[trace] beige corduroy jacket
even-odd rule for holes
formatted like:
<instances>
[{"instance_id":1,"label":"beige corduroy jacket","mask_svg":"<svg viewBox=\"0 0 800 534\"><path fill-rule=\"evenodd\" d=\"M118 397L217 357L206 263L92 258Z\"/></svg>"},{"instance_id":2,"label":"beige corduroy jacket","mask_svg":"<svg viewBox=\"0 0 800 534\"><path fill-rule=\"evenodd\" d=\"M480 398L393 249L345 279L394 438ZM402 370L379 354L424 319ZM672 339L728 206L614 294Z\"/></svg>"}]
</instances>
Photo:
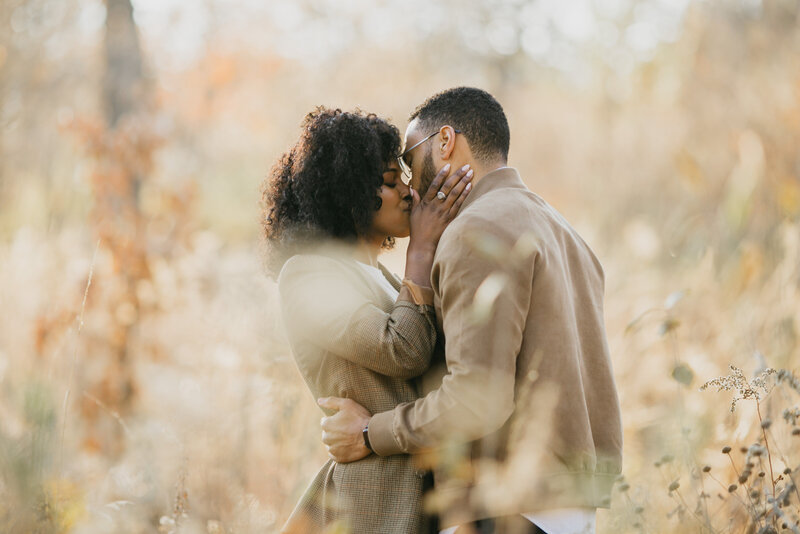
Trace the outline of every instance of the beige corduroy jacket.
<instances>
[{"instance_id":1,"label":"beige corduroy jacket","mask_svg":"<svg viewBox=\"0 0 800 534\"><path fill-rule=\"evenodd\" d=\"M604 277L601 265L586 243L558 212L526 187L515 169L506 167L489 173L480 180L439 242L431 275L439 328L444 336L444 355L438 354L439 365L425 375L424 397L372 416L368 434L375 453L384 456L430 451L435 470L436 500L445 527L481 517L498 516L556 508L608 506L612 483L621 470L622 434L620 411L606 338L603 314Z\"/></svg>"},{"instance_id":2,"label":"beige corduroy jacket","mask_svg":"<svg viewBox=\"0 0 800 534\"><path fill-rule=\"evenodd\" d=\"M287 261L279 275L279 291L284 323L298 368L315 398L331 396L354 399L373 413L389 410L399 404L415 400L420 395L412 377L422 374L429 365L437 337L433 305L415 305L407 287L381 265L384 276L401 293L396 301L344 251L327 248L316 254L297 255ZM371 455L359 461L343 465L328 460L309 485L283 530L292 533L321 533L338 523L354 534L417 533L422 527L422 474L416 470L410 455L382 456Z\"/></svg>"}]
</instances>

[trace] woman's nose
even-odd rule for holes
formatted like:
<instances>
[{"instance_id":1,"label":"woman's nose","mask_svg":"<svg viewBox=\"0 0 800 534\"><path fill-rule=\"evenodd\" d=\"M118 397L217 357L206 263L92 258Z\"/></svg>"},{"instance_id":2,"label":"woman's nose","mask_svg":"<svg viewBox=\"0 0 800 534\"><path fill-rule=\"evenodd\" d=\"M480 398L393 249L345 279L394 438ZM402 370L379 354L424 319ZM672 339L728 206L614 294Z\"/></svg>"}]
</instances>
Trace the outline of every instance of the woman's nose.
<instances>
[{"instance_id":1,"label":"woman's nose","mask_svg":"<svg viewBox=\"0 0 800 534\"><path fill-rule=\"evenodd\" d=\"M403 199L405 199L410 200L411 196L410 191L410 186L402 182L401 181L399 185L398 183L398 190L400 193Z\"/></svg>"}]
</instances>

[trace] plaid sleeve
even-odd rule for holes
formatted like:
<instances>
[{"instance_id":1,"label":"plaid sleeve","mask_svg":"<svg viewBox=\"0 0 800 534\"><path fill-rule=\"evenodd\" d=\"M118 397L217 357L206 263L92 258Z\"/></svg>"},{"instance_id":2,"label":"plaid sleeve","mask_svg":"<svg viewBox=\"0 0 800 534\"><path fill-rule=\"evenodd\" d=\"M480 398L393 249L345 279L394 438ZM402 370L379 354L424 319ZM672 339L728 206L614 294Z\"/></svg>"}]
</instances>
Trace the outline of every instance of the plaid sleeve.
<instances>
[{"instance_id":1,"label":"plaid sleeve","mask_svg":"<svg viewBox=\"0 0 800 534\"><path fill-rule=\"evenodd\" d=\"M321 256L295 256L286 263L279 278L279 290L283 315L289 329L325 350L384 375L409 379L422 373L428 368L436 340L436 327L434 309L430 306L414 304L407 288L401 288L400 296L390 312L380 309L359 286L364 283L345 272L337 261Z\"/></svg>"}]
</instances>

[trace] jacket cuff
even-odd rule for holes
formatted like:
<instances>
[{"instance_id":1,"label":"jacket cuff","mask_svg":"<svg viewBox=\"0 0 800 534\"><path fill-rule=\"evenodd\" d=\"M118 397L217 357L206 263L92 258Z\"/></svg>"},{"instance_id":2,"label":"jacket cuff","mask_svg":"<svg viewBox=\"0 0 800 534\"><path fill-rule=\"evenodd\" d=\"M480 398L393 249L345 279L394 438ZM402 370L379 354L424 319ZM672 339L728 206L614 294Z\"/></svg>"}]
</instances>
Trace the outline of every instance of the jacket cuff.
<instances>
[{"instance_id":1,"label":"jacket cuff","mask_svg":"<svg viewBox=\"0 0 800 534\"><path fill-rule=\"evenodd\" d=\"M402 284L403 288L407 288L411 294L412 299L415 304L433 306L434 302L434 291L429 287L420 286L409 279L403 279Z\"/></svg>"},{"instance_id":2,"label":"jacket cuff","mask_svg":"<svg viewBox=\"0 0 800 534\"><path fill-rule=\"evenodd\" d=\"M400 290L396 305L407 306L415 310L422 315L429 314L435 315L435 310L432 303L430 304L421 303L421 304L415 302L414 297L411 291L407 286L403 285Z\"/></svg>"},{"instance_id":3,"label":"jacket cuff","mask_svg":"<svg viewBox=\"0 0 800 534\"><path fill-rule=\"evenodd\" d=\"M399 446L395 438L393 430L394 411L392 410L373 415L368 424L368 434L371 447L374 453L380 456L388 456L396 454L400 454L404 452Z\"/></svg>"}]
</instances>

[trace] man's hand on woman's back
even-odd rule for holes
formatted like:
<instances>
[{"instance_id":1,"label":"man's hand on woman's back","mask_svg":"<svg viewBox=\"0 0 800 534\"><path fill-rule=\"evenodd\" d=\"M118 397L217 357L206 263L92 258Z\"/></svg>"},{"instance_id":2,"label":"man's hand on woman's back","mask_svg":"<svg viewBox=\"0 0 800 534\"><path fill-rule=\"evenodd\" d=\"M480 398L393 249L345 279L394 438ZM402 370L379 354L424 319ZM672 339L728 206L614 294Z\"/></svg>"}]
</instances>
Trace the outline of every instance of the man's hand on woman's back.
<instances>
[{"instance_id":1,"label":"man's hand on woman's back","mask_svg":"<svg viewBox=\"0 0 800 534\"><path fill-rule=\"evenodd\" d=\"M340 463L346 463L360 460L371 453L364 442L363 431L368 425L371 415L363 406L350 399L331 397L318 399L318 404L323 408L337 411L334 415L323 417L321 421L322 433L322 440L325 444L332 459Z\"/></svg>"}]
</instances>

